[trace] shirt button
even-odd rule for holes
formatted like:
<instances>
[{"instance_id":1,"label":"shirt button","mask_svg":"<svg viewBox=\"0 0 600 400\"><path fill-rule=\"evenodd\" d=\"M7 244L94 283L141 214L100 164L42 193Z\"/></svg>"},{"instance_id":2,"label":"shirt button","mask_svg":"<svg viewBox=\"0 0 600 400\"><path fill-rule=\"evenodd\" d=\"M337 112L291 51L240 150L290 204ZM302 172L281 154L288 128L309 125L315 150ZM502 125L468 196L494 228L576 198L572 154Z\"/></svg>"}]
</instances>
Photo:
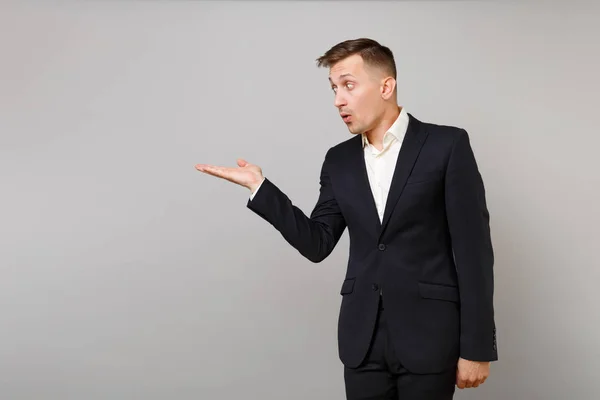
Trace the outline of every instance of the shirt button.
<instances>
[{"instance_id":1,"label":"shirt button","mask_svg":"<svg viewBox=\"0 0 600 400\"><path fill-rule=\"evenodd\" d=\"M386 247L385 244L382 243L378 245L378 249L381 251L384 251Z\"/></svg>"},{"instance_id":2,"label":"shirt button","mask_svg":"<svg viewBox=\"0 0 600 400\"><path fill-rule=\"evenodd\" d=\"M373 291L377 291L379 288L378 284L374 283L373 282L372 287Z\"/></svg>"}]
</instances>

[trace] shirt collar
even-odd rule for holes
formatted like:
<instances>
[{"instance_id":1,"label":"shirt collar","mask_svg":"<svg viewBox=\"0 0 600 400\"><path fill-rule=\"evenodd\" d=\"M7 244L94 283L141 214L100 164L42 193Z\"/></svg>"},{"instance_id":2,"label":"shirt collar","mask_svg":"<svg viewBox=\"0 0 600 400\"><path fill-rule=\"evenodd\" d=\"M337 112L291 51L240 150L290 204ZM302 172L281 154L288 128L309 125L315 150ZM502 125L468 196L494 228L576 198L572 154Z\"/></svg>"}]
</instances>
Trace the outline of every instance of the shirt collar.
<instances>
[{"instance_id":1,"label":"shirt collar","mask_svg":"<svg viewBox=\"0 0 600 400\"><path fill-rule=\"evenodd\" d=\"M400 113L398 117L392 125L384 135L383 140L383 147L384 149L389 146L389 144L395 140L401 141L406 131L408 124L409 120L407 111L403 106ZM369 145L369 142L366 134L361 134L362 138L362 142L363 148Z\"/></svg>"}]
</instances>

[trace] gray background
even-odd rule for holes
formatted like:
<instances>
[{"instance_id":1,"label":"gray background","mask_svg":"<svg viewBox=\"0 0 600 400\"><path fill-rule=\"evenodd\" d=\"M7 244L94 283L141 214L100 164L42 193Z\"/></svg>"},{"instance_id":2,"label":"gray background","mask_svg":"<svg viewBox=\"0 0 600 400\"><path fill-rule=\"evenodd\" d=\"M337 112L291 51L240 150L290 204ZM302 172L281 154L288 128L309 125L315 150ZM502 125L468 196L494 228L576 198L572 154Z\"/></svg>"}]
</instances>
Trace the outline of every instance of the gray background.
<instances>
[{"instance_id":1,"label":"gray background","mask_svg":"<svg viewBox=\"0 0 600 400\"><path fill-rule=\"evenodd\" d=\"M348 246L346 233L332 255L321 264L311 264L286 243L275 229L245 208L249 190L195 171L195 163L234 165L238 156L256 163L307 214L318 196L318 174L326 149L350 136L335 111L325 69L317 69L313 60L338 41L367 35L392 48L398 61L400 103L421 120L461 126L469 131L487 188L496 256L496 304L500 361L492 365L492 377L481 388L459 391L458 399L597 399L600 344L598 229L600 222L598 107L600 59L598 52L600 7L591 3L395 2L262 2L2 2L0 6L0 180L2 187L0 202L0 396L1 400L36 399L344 399L342 367L337 357L336 323Z\"/></svg>"}]
</instances>

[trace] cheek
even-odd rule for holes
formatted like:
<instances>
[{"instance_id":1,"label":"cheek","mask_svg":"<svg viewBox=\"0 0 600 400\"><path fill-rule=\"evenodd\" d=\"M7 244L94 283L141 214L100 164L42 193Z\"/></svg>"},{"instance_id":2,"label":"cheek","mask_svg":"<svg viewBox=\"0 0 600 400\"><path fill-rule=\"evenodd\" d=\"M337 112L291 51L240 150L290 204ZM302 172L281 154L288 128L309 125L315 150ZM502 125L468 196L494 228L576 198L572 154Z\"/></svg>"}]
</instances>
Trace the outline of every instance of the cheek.
<instances>
[{"instance_id":1,"label":"cheek","mask_svg":"<svg viewBox=\"0 0 600 400\"><path fill-rule=\"evenodd\" d=\"M357 108L356 108L359 119L364 123L368 123L372 118L372 105L369 105L369 101L364 99L361 103L357 104Z\"/></svg>"},{"instance_id":2,"label":"cheek","mask_svg":"<svg viewBox=\"0 0 600 400\"><path fill-rule=\"evenodd\" d=\"M369 101L367 99L363 98L355 98L354 105L355 114L361 119L363 119L368 116L368 111L369 107L368 105Z\"/></svg>"}]
</instances>

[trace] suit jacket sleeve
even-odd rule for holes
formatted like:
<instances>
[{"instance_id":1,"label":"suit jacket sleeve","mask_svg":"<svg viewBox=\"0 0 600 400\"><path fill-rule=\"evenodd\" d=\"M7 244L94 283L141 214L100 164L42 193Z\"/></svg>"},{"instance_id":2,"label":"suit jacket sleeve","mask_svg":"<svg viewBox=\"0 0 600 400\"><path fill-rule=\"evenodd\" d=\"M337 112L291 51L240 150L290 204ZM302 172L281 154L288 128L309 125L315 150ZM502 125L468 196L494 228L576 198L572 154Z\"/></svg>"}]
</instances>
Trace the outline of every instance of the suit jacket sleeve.
<instances>
[{"instance_id":1,"label":"suit jacket sleeve","mask_svg":"<svg viewBox=\"0 0 600 400\"><path fill-rule=\"evenodd\" d=\"M445 191L446 211L458 277L461 305L461 323L460 356L465 359L476 361L497 361L496 332L493 301L494 283L493 270L494 258L489 223L489 214L486 203L484 185L472 150L467 132L462 129L454 142L447 166Z\"/></svg>"},{"instance_id":2,"label":"suit jacket sleeve","mask_svg":"<svg viewBox=\"0 0 600 400\"><path fill-rule=\"evenodd\" d=\"M332 252L346 227L346 223L336 200L332 187L330 178L329 151L322 165L320 176L320 191L318 199L309 217L304 214L274 183L265 178L260 188L252 199L248 201L247 207L274 226L281 234L285 240L295 248L305 257L315 263L322 261Z\"/></svg>"}]
</instances>

